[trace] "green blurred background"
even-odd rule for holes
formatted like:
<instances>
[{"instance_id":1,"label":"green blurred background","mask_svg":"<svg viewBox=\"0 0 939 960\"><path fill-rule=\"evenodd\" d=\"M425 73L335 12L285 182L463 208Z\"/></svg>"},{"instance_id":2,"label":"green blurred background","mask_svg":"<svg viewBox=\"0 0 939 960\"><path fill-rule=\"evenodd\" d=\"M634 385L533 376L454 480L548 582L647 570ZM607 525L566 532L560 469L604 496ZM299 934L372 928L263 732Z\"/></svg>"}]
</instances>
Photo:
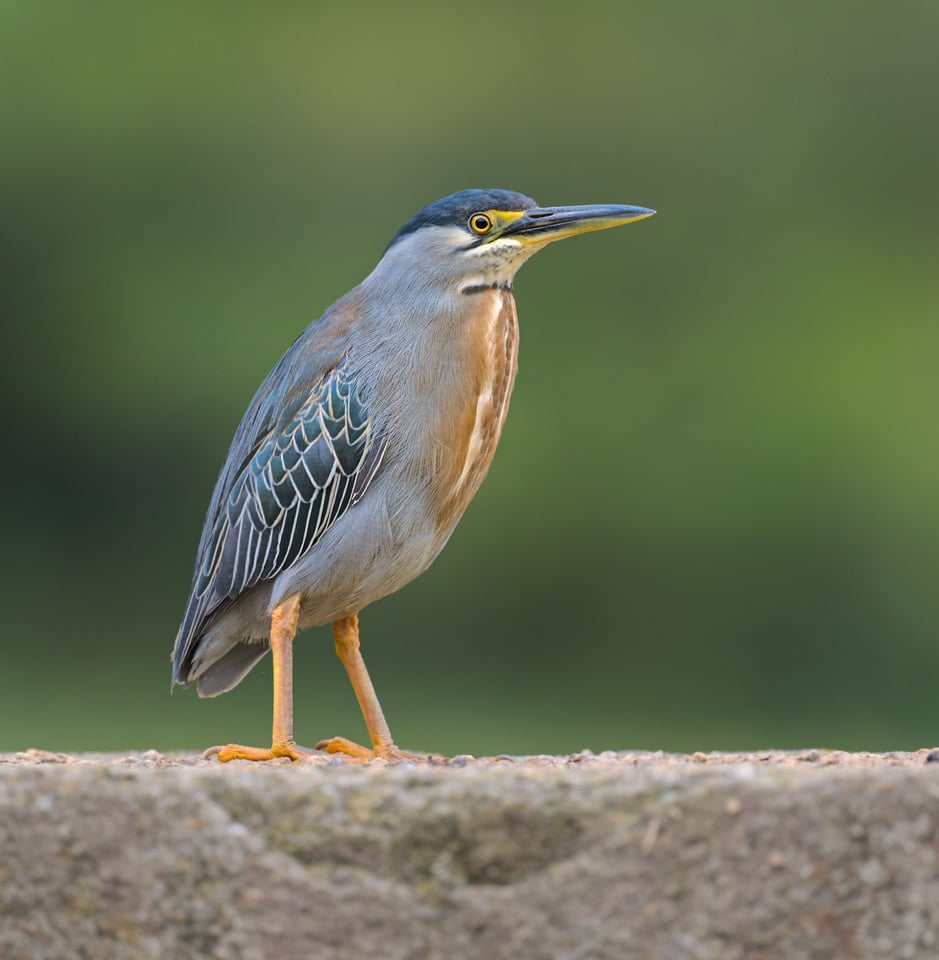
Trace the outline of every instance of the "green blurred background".
<instances>
[{"instance_id":1,"label":"green blurred background","mask_svg":"<svg viewBox=\"0 0 939 960\"><path fill-rule=\"evenodd\" d=\"M0 7L0 240L3 252L3 664L0 676L0 749L198 748L221 741L269 742L270 661L263 662L237 690L211 702L169 687L169 658L209 494L235 425L260 380L303 326L370 271L398 226L426 202L466 186L515 188L545 203L624 202L657 207L654 220L554 246L524 268L515 285L522 327L521 369L506 430L491 473L447 549L425 576L363 614L363 648L398 743L453 753L786 747L913 748L939 742L939 438L939 231L939 3L778 3L716 2L431 5L3 3ZM298 643L297 739L363 735L361 720L325 627Z\"/></svg>"}]
</instances>

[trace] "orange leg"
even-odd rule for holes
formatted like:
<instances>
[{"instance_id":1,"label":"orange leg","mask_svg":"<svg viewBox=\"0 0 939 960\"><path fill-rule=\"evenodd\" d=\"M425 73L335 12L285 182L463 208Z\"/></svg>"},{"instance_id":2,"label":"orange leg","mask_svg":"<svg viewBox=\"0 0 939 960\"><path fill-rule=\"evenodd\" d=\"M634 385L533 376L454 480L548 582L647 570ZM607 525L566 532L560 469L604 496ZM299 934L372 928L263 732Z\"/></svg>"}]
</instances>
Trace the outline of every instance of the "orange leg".
<instances>
[{"instance_id":1,"label":"orange leg","mask_svg":"<svg viewBox=\"0 0 939 960\"><path fill-rule=\"evenodd\" d=\"M338 737L317 743L317 749L340 755L353 762L362 762L377 758L389 760L405 760L420 761L426 759L400 750L394 743L360 651L360 647L357 614L335 621L333 626L336 652L347 672L363 715L372 745L371 749L359 745L344 738Z\"/></svg>"},{"instance_id":2,"label":"orange leg","mask_svg":"<svg viewBox=\"0 0 939 960\"><path fill-rule=\"evenodd\" d=\"M202 755L208 758L216 754L221 762L237 759L264 761L280 757L296 760L301 757L315 755L315 751L296 745L293 738L292 651L294 637L296 633L300 607L300 597L298 593L284 601L274 609L271 619L270 641L273 665L273 719L272 744L269 749L248 747L235 744L211 747Z\"/></svg>"}]
</instances>

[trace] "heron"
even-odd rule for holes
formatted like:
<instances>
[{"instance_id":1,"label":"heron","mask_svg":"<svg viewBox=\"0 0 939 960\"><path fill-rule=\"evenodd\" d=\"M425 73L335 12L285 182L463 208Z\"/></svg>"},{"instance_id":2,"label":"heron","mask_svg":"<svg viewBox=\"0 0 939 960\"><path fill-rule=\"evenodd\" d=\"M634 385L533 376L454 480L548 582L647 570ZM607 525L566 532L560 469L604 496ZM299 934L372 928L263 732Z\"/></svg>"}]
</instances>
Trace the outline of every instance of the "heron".
<instances>
[{"instance_id":1,"label":"heron","mask_svg":"<svg viewBox=\"0 0 939 960\"><path fill-rule=\"evenodd\" d=\"M426 569L443 548L490 466L505 420L517 368L518 324L512 281L529 257L555 240L644 220L656 211L644 207L613 204L541 207L526 195L502 189L468 189L427 205L397 231L374 270L302 331L261 384L237 428L212 494L197 552L190 593L172 655L174 684L195 684L200 697L213 697L232 689L270 650L273 670L273 722L270 748L226 744L205 751L221 761L308 757L324 751L354 762L419 760L393 741L360 649L358 615L363 608L403 587ZM307 748L296 744L293 731L293 645L298 629L332 623L335 649L349 677L367 728L370 747L337 736Z\"/></svg>"}]
</instances>

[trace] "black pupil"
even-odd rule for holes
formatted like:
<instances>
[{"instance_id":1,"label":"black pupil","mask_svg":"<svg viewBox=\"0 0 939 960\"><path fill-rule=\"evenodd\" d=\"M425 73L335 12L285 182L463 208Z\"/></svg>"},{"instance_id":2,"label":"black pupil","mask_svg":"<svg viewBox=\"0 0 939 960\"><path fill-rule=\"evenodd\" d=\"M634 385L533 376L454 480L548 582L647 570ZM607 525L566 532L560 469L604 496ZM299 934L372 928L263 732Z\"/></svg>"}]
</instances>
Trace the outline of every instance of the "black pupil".
<instances>
[{"instance_id":1,"label":"black pupil","mask_svg":"<svg viewBox=\"0 0 939 960\"><path fill-rule=\"evenodd\" d=\"M487 217L480 216L475 217L473 222L474 228L480 231L487 229L489 225L489 221Z\"/></svg>"}]
</instances>

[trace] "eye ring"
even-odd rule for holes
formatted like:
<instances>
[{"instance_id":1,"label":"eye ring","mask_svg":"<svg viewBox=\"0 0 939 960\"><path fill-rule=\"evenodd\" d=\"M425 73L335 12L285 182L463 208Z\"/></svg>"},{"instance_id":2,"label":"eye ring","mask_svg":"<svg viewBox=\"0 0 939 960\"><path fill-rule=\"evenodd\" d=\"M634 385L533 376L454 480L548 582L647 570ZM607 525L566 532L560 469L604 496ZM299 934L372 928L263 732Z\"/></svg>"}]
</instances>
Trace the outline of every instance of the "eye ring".
<instances>
[{"instance_id":1,"label":"eye ring","mask_svg":"<svg viewBox=\"0 0 939 960\"><path fill-rule=\"evenodd\" d=\"M475 213L469 217L468 224L472 232L481 235L488 233L493 228L493 222L490 216L484 213Z\"/></svg>"}]
</instances>

